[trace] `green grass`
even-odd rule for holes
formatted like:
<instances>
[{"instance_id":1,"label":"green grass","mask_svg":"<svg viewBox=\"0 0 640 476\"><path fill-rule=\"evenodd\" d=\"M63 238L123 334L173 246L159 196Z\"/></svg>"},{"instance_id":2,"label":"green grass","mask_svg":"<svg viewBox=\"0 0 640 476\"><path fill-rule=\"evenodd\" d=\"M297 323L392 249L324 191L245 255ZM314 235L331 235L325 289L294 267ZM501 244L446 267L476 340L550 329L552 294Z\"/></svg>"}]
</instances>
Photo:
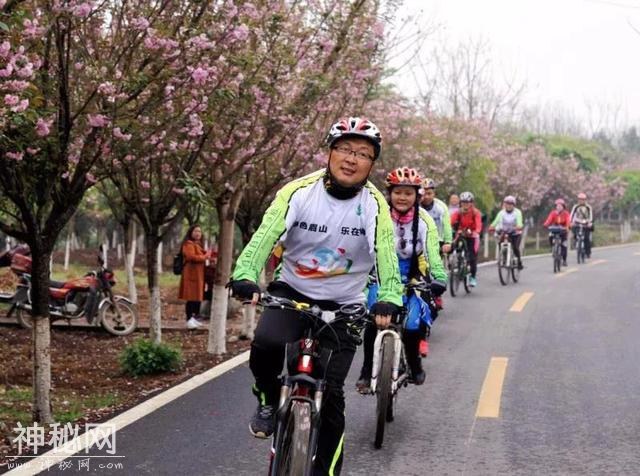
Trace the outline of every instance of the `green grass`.
<instances>
[{"instance_id":1,"label":"green grass","mask_svg":"<svg viewBox=\"0 0 640 476\"><path fill-rule=\"evenodd\" d=\"M93 394L86 396L75 395L69 390L64 390L59 393L55 391L52 395L53 417L56 422L65 423L76 421L84 415L87 409L96 409L108 407L118 404L120 400L117 395L109 393L103 394ZM0 386L0 421L15 423L19 422L26 426L31 423L32 388L25 386Z\"/></svg>"}]
</instances>

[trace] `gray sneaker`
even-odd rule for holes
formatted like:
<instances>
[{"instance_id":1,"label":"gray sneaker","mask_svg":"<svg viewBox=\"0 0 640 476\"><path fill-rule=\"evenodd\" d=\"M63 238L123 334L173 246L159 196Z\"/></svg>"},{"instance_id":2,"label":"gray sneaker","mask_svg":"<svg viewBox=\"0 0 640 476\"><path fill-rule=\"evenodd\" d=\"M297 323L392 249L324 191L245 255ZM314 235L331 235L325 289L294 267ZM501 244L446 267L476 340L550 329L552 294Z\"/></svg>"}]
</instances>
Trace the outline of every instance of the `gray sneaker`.
<instances>
[{"instance_id":1,"label":"gray sneaker","mask_svg":"<svg viewBox=\"0 0 640 476\"><path fill-rule=\"evenodd\" d=\"M251 420L249 425L250 431L255 438L269 438L274 432L275 421L274 414L275 410L272 405L261 405L259 404L256 411Z\"/></svg>"}]
</instances>

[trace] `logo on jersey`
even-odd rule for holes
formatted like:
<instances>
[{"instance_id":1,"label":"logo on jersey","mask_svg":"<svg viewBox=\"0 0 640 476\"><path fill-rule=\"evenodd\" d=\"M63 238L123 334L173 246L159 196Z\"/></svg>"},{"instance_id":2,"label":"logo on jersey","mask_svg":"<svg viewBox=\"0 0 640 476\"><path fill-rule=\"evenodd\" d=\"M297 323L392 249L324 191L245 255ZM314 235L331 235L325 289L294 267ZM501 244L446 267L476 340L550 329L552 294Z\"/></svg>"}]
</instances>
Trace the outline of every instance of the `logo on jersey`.
<instances>
[{"instance_id":1,"label":"logo on jersey","mask_svg":"<svg viewBox=\"0 0 640 476\"><path fill-rule=\"evenodd\" d=\"M301 259L296 262L295 273L302 278L320 278L338 275L347 274L352 266L353 260L346 258L346 249L340 248L333 250L323 247L313 252L313 256L308 259Z\"/></svg>"}]
</instances>

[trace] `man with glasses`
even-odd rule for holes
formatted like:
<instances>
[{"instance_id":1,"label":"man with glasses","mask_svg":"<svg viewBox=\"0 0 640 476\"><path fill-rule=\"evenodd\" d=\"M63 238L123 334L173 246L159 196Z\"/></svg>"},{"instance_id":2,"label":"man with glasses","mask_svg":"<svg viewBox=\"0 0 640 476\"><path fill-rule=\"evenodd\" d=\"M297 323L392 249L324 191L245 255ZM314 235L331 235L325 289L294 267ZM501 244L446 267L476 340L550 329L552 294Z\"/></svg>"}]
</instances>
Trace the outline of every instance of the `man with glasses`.
<instances>
[{"instance_id":1,"label":"man with glasses","mask_svg":"<svg viewBox=\"0 0 640 476\"><path fill-rule=\"evenodd\" d=\"M327 168L293 181L281 188L264 216L260 226L239 257L229 286L234 296L244 300L256 299L261 290L257 285L259 275L276 243L282 244L282 262L268 290L273 295L317 305L324 310L335 310L345 304L366 302L364 293L370 270L375 267L379 284L376 304L370 310L379 326L385 327L401 309L403 290L395 248L394 231L385 197L367 180L381 151L381 135L376 125L364 118L350 117L339 121L331 127L327 139L329 150ZM250 356L250 367L255 378L254 393L258 400L258 408L250 423L251 434L261 438L269 437L274 431L274 414L278 404L280 384L278 376L282 369L286 343L297 341L302 337L308 324L296 313L269 308L265 310L256 329ZM343 388L356 348L346 323L332 325L337 334L328 331L320 335L321 345L333 350L326 377L327 383L321 417L321 427L313 474L339 474L342 463L345 402Z\"/></svg>"}]
</instances>

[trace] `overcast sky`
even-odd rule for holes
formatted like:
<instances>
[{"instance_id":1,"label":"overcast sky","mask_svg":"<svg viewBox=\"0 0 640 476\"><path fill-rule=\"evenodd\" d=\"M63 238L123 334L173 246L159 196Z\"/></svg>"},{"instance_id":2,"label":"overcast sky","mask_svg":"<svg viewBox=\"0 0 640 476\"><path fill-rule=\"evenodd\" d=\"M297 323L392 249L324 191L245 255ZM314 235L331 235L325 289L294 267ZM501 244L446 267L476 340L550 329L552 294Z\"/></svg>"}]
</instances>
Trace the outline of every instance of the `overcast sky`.
<instances>
[{"instance_id":1,"label":"overcast sky","mask_svg":"<svg viewBox=\"0 0 640 476\"><path fill-rule=\"evenodd\" d=\"M441 25L439 36L454 42L480 36L490 41L495 61L506 73L515 70L528 82L527 102L544 103L559 103L581 115L586 115L585 98L595 102L610 102L623 106L623 122L637 122L640 117L640 36L628 23L640 31L640 0L406 0L402 14L422 15L425 23L434 22Z\"/></svg>"}]
</instances>

